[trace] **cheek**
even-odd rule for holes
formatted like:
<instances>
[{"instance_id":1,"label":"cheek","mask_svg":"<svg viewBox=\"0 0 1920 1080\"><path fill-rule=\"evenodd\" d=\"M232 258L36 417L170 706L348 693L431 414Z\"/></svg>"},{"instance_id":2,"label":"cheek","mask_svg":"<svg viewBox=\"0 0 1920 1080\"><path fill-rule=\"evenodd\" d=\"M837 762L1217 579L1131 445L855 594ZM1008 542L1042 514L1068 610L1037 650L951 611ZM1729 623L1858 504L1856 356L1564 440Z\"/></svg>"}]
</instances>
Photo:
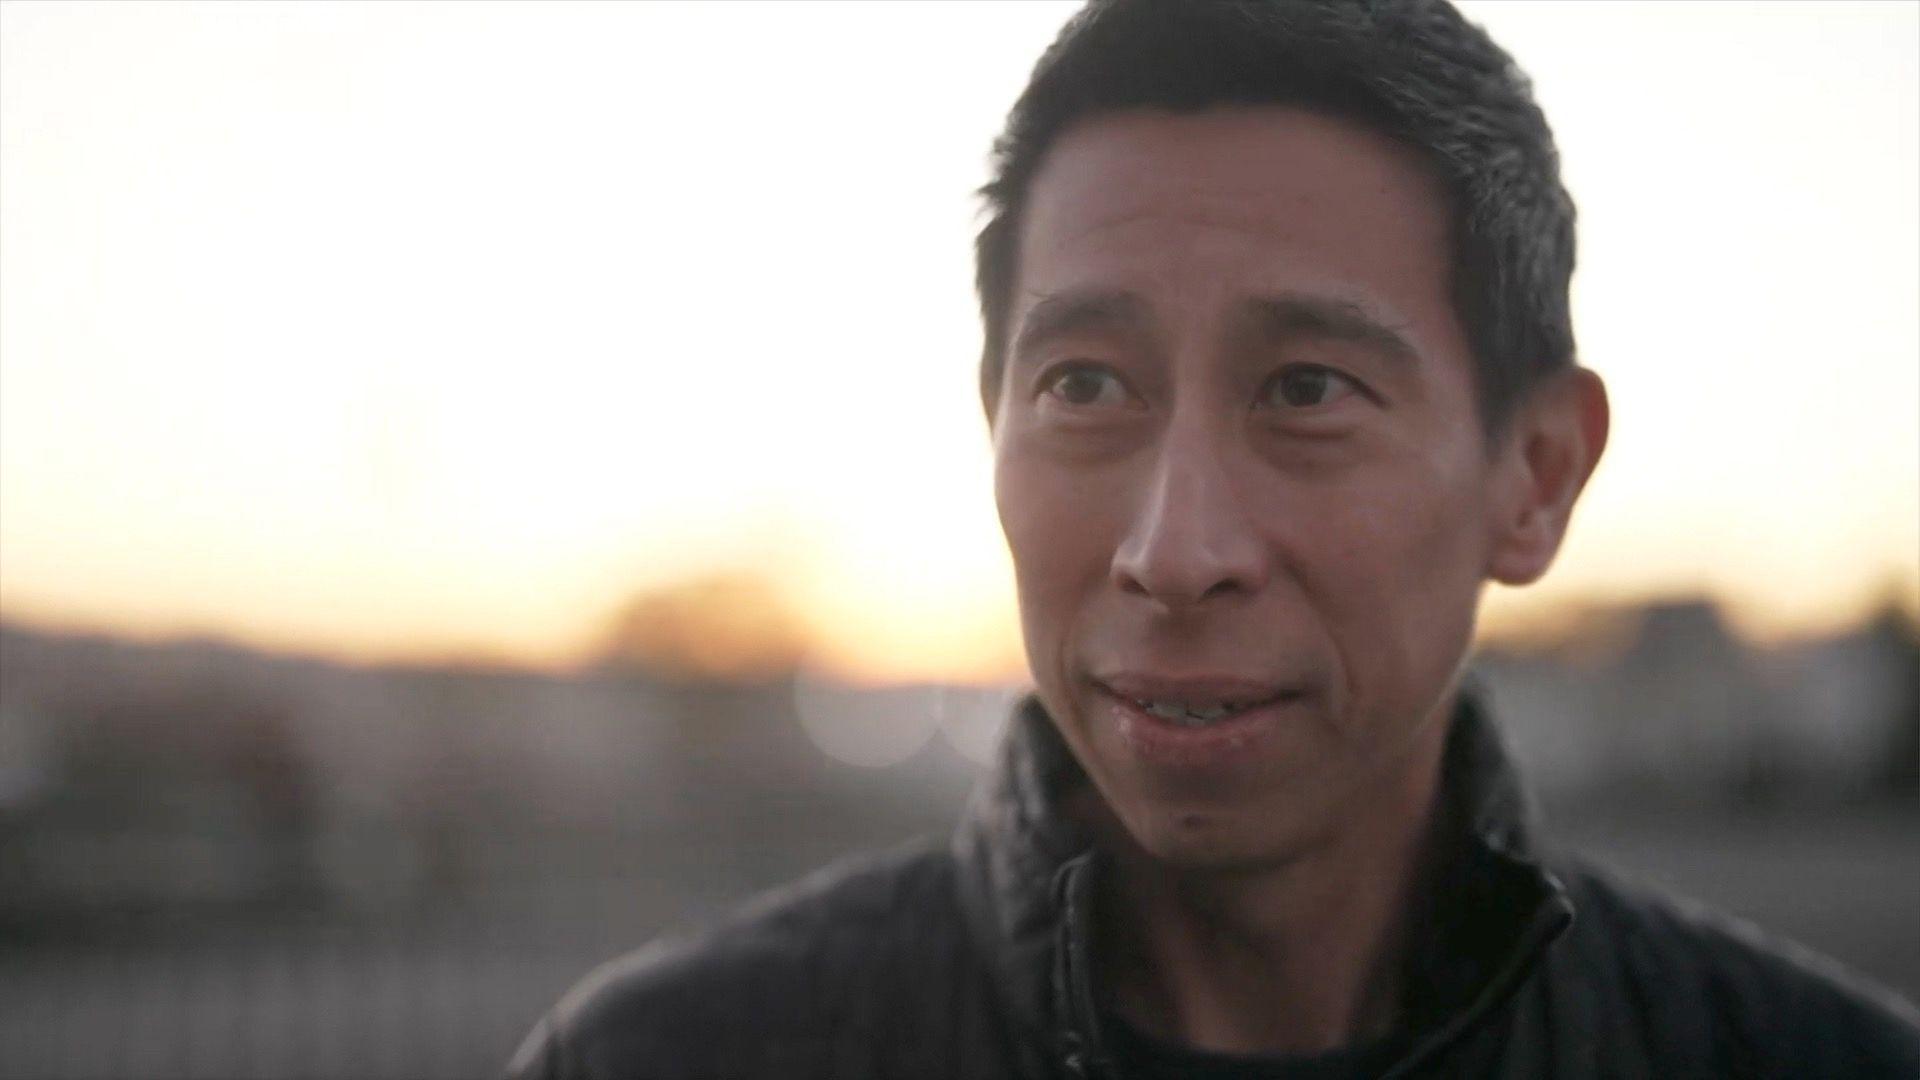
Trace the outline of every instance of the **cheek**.
<instances>
[{"instance_id":1,"label":"cheek","mask_svg":"<svg viewBox=\"0 0 1920 1080\"><path fill-rule=\"evenodd\" d=\"M1083 598L1104 579L1111 552L1103 546L1105 498L1082 478L1005 451L996 458L995 493L999 516L1013 564L1030 653L1063 632L1057 628L1070 621Z\"/></svg>"},{"instance_id":2,"label":"cheek","mask_svg":"<svg viewBox=\"0 0 1920 1080\"><path fill-rule=\"evenodd\" d=\"M1319 508L1304 519L1314 524L1297 531L1302 585L1316 599L1341 662L1351 708L1362 715L1396 716L1422 712L1425 697L1443 693L1470 642L1484 558L1477 488L1460 468L1382 468L1326 494Z\"/></svg>"}]
</instances>

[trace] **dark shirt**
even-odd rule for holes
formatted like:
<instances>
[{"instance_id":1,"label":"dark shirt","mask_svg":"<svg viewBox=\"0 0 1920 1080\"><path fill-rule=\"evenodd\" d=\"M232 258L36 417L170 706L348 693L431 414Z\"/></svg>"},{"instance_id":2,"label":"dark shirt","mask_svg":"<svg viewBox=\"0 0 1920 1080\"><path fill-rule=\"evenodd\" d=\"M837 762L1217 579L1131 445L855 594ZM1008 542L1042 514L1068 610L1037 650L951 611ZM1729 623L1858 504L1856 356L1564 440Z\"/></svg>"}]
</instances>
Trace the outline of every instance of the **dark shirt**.
<instances>
[{"instance_id":1,"label":"dark shirt","mask_svg":"<svg viewBox=\"0 0 1920 1080\"><path fill-rule=\"evenodd\" d=\"M1105 984L1092 976L1090 897L1102 853L1062 803L1090 782L1032 696L1018 707L995 769L949 845L922 845L837 865L759 900L699 934L663 940L597 969L540 1021L508 1068L518 1080L801 1080L857 1077L878 1080L1137 1080L1139 1051L1157 1075L1238 1076L1180 1050L1153 1066L1153 1049L1101 1022ZM1443 851L1409 931L1401 1045L1346 1064L1346 1076L1365 1075L1384 1059L1392 1080L1450 1077L1498 1080L1664 1078L1920 1077L1920 1013L1826 961L1691 904L1658 897L1537 843L1512 766L1476 694L1463 693L1442 767ZM1269 1061L1282 1077L1340 1075L1341 1066Z\"/></svg>"},{"instance_id":2,"label":"dark shirt","mask_svg":"<svg viewBox=\"0 0 1920 1080\"><path fill-rule=\"evenodd\" d=\"M1404 1051L1404 1038L1393 1036L1310 1056L1241 1055L1205 1051L1151 1037L1109 1009L1101 1017L1117 1059L1127 1064L1131 1073L1145 1080L1373 1080L1387 1071Z\"/></svg>"}]
</instances>

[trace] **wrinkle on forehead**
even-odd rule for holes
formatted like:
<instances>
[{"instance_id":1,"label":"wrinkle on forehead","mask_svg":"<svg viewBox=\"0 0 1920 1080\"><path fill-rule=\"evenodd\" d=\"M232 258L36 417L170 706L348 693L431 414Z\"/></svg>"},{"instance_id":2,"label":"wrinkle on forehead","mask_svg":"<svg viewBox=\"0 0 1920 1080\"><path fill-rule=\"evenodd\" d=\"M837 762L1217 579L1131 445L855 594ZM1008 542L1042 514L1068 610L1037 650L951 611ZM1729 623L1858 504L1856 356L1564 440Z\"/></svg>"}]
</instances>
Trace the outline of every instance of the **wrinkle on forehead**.
<instances>
[{"instance_id":1,"label":"wrinkle on forehead","mask_svg":"<svg viewBox=\"0 0 1920 1080\"><path fill-rule=\"evenodd\" d=\"M1353 304L1420 345L1466 349L1451 297L1450 240L1444 189L1416 152L1391 138L1343 120L1281 106L1237 106L1190 113L1139 111L1100 116L1064 133L1035 178L1024 220L1015 283L1020 310L1039 296L1075 289L1129 290L1150 294L1157 300L1219 311L1247 295L1306 292Z\"/></svg>"},{"instance_id":2,"label":"wrinkle on forehead","mask_svg":"<svg viewBox=\"0 0 1920 1080\"><path fill-rule=\"evenodd\" d=\"M1046 231L1068 240L1088 231L1177 211L1180 220L1192 225L1282 233L1323 207L1333 212L1357 199L1392 215L1400 225L1444 238L1446 189L1416 150L1366 127L1305 110L1281 106L1232 106L1187 113L1141 110L1101 115L1063 132L1034 177L1025 217L1031 233Z\"/></svg>"}]
</instances>

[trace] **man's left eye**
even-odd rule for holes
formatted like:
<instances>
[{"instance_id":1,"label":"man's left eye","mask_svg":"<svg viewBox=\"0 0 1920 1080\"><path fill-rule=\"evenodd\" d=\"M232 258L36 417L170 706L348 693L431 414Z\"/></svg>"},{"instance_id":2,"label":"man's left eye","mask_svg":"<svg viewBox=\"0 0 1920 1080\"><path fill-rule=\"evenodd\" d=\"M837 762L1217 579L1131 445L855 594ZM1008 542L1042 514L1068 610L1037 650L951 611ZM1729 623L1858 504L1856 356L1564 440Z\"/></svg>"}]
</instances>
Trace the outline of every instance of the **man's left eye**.
<instances>
[{"instance_id":1,"label":"man's left eye","mask_svg":"<svg viewBox=\"0 0 1920 1080\"><path fill-rule=\"evenodd\" d=\"M1295 364L1281 370L1270 379L1261 395L1261 403L1284 408L1310 408L1326 405L1359 391L1359 387L1351 378L1329 368L1308 364Z\"/></svg>"}]
</instances>

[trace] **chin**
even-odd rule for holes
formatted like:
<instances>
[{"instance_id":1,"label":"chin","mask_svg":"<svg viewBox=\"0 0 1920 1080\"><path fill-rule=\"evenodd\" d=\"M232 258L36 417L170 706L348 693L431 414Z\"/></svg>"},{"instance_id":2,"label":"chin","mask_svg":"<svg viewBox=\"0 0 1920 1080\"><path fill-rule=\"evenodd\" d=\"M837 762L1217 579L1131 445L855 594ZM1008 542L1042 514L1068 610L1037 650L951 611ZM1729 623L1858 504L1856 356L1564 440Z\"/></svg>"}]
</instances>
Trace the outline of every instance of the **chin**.
<instances>
[{"instance_id":1,"label":"chin","mask_svg":"<svg viewBox=\"0 0 1920 1080\"><path fill-rule=\"evenodd\" d=\"M1168 866L1191 871L1233 871L1269 868L1292 861L1307 845L1298 830L1289 828L1269 814L1211 809L1166 807L1150 809L1137 817L1122 815L1128 831L1143 853Z\"/></svg>"}]
</instances>

